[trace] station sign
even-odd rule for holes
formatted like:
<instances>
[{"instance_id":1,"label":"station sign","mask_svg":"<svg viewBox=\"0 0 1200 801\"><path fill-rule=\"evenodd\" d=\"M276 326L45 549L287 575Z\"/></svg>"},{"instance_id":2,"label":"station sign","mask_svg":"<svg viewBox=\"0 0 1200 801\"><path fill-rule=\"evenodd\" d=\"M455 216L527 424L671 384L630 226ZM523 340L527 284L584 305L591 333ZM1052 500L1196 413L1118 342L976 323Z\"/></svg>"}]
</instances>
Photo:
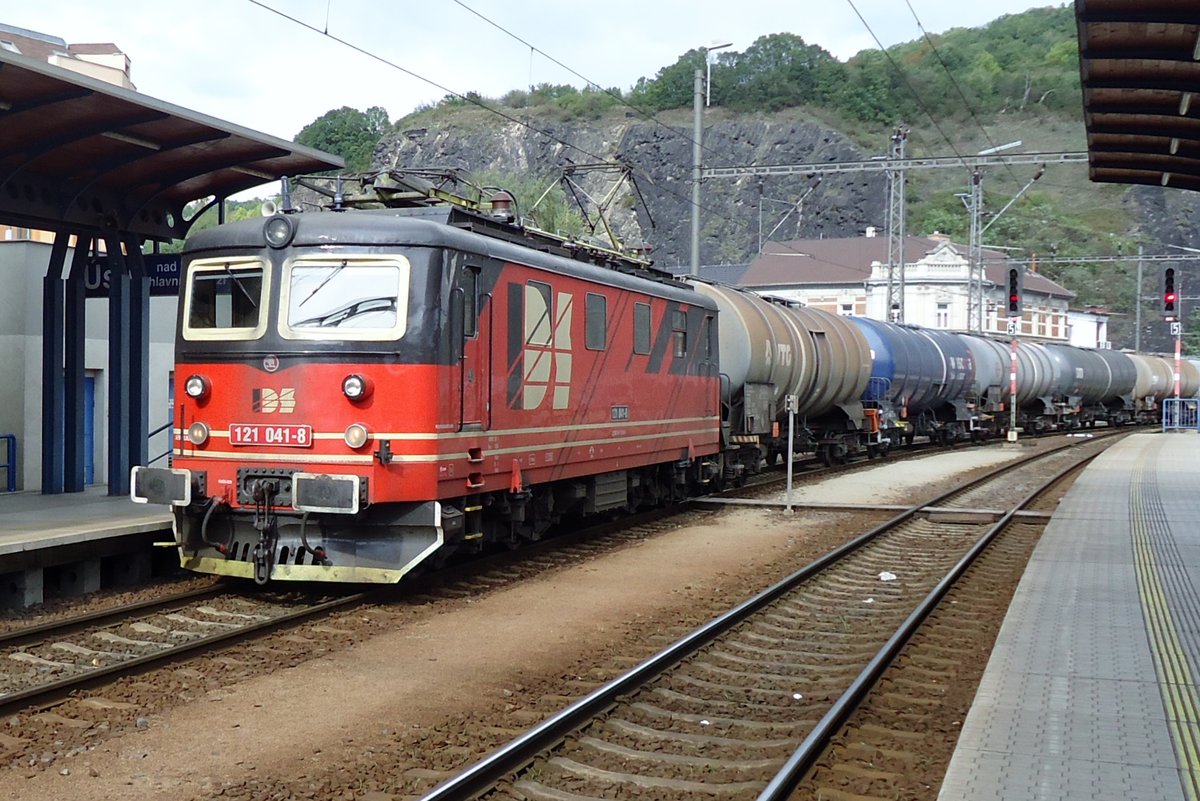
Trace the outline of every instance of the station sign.
<instances>
[{"instance_id":1,"label":"station sign","mask_svg":"<svg viewBox=\"0 0 1200 801\"><path fill-rule=\"evenodd\" d=\"M142 259L149 282L149 296L178 296L180 291L181 259L180 254L145 254ZM108 297L111 271L107 255L90 258L85 269L85 296L89 298Z\"/></svg>"}]
</instances>

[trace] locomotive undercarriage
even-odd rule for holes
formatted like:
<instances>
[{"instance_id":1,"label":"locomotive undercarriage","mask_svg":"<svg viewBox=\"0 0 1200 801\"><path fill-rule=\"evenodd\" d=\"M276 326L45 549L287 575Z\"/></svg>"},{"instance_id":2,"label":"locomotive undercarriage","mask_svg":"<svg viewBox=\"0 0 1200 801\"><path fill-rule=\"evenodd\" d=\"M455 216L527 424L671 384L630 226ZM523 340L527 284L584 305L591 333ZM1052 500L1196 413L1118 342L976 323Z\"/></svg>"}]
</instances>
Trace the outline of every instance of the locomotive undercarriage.
<instances>
[{"instance_id":1,"label":"locomotive undercarriage","mask_svg":"<svg viewBox=\"0 0 1200 801\"><path fill-rule=\"evenodd\" d=\"M514 548L540 540L562 522L631 513L673 504L700 493L714 490L738 472L726 469L727 460L722 455L656 465L504 491L472 495L447 505L447 510L461 510L465 524L457 535L448 535L434 558L439 565L455 554L479 552L494 543Z\"/></svg>"},{"instance_id":2,"label":"locomotive undercarriage","mask_svg":"<svg viewBox=\"0 0 1200 801\"><path fill-rule=\"evenodd\" d=\"M220 498L199 498L187 506L174 506L174 527L183 567L195 571L253 579L259 583L280 580L393 583L425 565L440 565L457 553L474 553L496 544L512 547L540 539L561 521L637 511L675 503L722 485L725 480L742 475L718 455L509 490L474 494L443 502L366 504L353 513L298 511L281 503L280 487L289 483L285 476L255 483L253 505L233 508Z\"/></svg>"}]
</instances>

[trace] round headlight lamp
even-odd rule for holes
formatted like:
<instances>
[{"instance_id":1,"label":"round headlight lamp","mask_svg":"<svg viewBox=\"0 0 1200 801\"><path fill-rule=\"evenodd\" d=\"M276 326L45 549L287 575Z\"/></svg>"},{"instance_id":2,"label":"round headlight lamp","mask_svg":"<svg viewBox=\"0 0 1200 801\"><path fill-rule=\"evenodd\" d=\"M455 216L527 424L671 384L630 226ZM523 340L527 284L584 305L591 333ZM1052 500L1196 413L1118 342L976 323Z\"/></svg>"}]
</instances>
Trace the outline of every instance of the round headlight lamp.
<instances>
[{"instance_id":1,"label":"round headlight lamp","mask_svg":"<svg viewBox=\"0 0 1200 801\"><path fill-rule=\"evenodd\" d=\"M345 377L342 384L342 391L347 398L353 401L363 400L371 394L371 384L368 379L359 374L350 374Z\"/></svg>"},{"instance_id":2,"label":"round headlight lamp","mask_svg":"<svg viewBox=\"0 0 1200 801\"><path fill-rule=\"evenodd\" d=\"M294 225L291 219L282 215L274 215L265 221L263 232L267 244L274 248L281 248L287 246L291 241L294 235Z\"/></svg>"},{"instance_id":3,"label":"round headlight lamp","mask_svg":"<svg viewBox=\"0 0 1200 801\"><path fill-rule=\"evenodd\" d=\"M202 445L209 439L210 433L210 428L206 423L197 421L191 424L186 432L187 440L192 444L197 446Z\"/></svg>"},{"instance_id":4,"label":"round headlight lamp","mask_svg":"<svg viewBox=\"0 0 1200 801\"><path fill-rule=\"evenodd\" d=\"M202 399L208 395L210 390L210 383L204 376L198 375L192 375L187 378L184 387L185 393L190 397L197 400Z\"/></svg>"},{"instance_id":5,"label":"round headlight lamp","mask_svg":"<svg viewBox=\"0 0 1200 801\"><path fill-rule=\"evenodd\" d=\"M356 449L363 447L369 441L369 432L365 425L358 423L354 423L347 428L344 435L344 440L349 447Z\"/></svg>"}]
</instances>

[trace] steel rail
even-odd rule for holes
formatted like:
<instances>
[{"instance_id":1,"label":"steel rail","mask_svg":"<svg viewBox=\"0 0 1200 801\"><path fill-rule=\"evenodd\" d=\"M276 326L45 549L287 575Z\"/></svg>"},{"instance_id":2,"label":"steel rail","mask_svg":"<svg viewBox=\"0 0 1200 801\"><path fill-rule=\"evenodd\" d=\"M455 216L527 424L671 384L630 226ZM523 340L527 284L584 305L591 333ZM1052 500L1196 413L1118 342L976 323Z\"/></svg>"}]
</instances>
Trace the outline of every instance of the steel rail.
<instances>
[{"instance_id":1,"label":"steel rail","mask_svg":"<svg viewBox=\"0 0 1200 801\"><path fill-rule=\"evenodd\" d=\"M927 595L820 720L777 774L757 797L756 801L787 801L798 784L856 708L875 685L884 672L928 616L973 563L1010 524L1017 513L1067 475L1084 467L1100 454L1094 454L1062 470L1031 492L998 520Z\"/></svg>"},{"instance_id":2,"label":"steel rail","mask_svg":"<svg viewBox=\"0 0 1200 801\"><path fill-rule=\"evenodd\" d=\"M164 651L119 662L45 684L0 696L0 716L9 715L29 706L42 706L57 701L73 690L84 689L113 677L169 663L181 657L205 650L226 646L247 638L343 607L360 603L373 593L359 593L327 601L269 619L181 644Z\"/></svg>"},{"instance_id":3,"label":"steel rail","mask_svg":"<svg viewBox=\"0 0 1200 801\"><path fill-rule=\"evenodd\" d=\"M507 776L518 771L540 754L548 750L616 704L621 696L629 695L745 620L754 613L795 589L799 585L888 531L909 520L927 506L936 505L955 495L992 480L1004 472L1082 444L1077 440L999 466L983 475L963 482L934 497L911 507L821 557L706 624L508 743L460 773L446 780L421 797L420 801L466 801L477 797ZM1012 519L1013 509L1002 519Z\"/></svg>"},{"instance_id":4,"label":"steel rail","mask_svg":"<svg viewBox=\"0 0 1200 801\"><path fill-rule=\"evenodd\" d=\"M160 609L168 609L207 596L217 596L226 592L228 588L208 587L184 592L163 598L143 601L128 605L103 609L67 618L15 629L0 633L0 646L13 646L47 638L52 635L71 633L87 626L109 622L115 623L138 612L152 613Z\"/></svg>"}]
</instances>

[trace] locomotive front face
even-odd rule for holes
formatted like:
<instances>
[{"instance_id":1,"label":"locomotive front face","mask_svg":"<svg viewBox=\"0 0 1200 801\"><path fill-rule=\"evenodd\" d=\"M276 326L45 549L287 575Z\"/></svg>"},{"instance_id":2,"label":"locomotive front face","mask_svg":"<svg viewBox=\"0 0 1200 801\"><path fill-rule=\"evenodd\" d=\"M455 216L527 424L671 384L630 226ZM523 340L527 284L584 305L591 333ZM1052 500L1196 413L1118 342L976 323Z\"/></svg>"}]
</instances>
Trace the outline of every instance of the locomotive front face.
<instances>
[{"instance_id":1,"label":"locomotive front face","mask_svg":"<svg viewBox=\"0 0 1200 801\"><path fill-rule=\"evenodd\" d=\"M431 460L421 461L421 442L407 443L403 453L391 451L396 431L433 430L449 412L438 405L441 253L430 247L223 248L218 254L197 253L188 264L180 308L175 377L177 406L171 468L135 468L134 498L176 506L176 534L185 568L246 577L392 582L440 545L442 530ZM406 503L390 511L417 533L405 538L371 537L380 530L370 508L373 496Z\"/></svg>"}]
</instances>

